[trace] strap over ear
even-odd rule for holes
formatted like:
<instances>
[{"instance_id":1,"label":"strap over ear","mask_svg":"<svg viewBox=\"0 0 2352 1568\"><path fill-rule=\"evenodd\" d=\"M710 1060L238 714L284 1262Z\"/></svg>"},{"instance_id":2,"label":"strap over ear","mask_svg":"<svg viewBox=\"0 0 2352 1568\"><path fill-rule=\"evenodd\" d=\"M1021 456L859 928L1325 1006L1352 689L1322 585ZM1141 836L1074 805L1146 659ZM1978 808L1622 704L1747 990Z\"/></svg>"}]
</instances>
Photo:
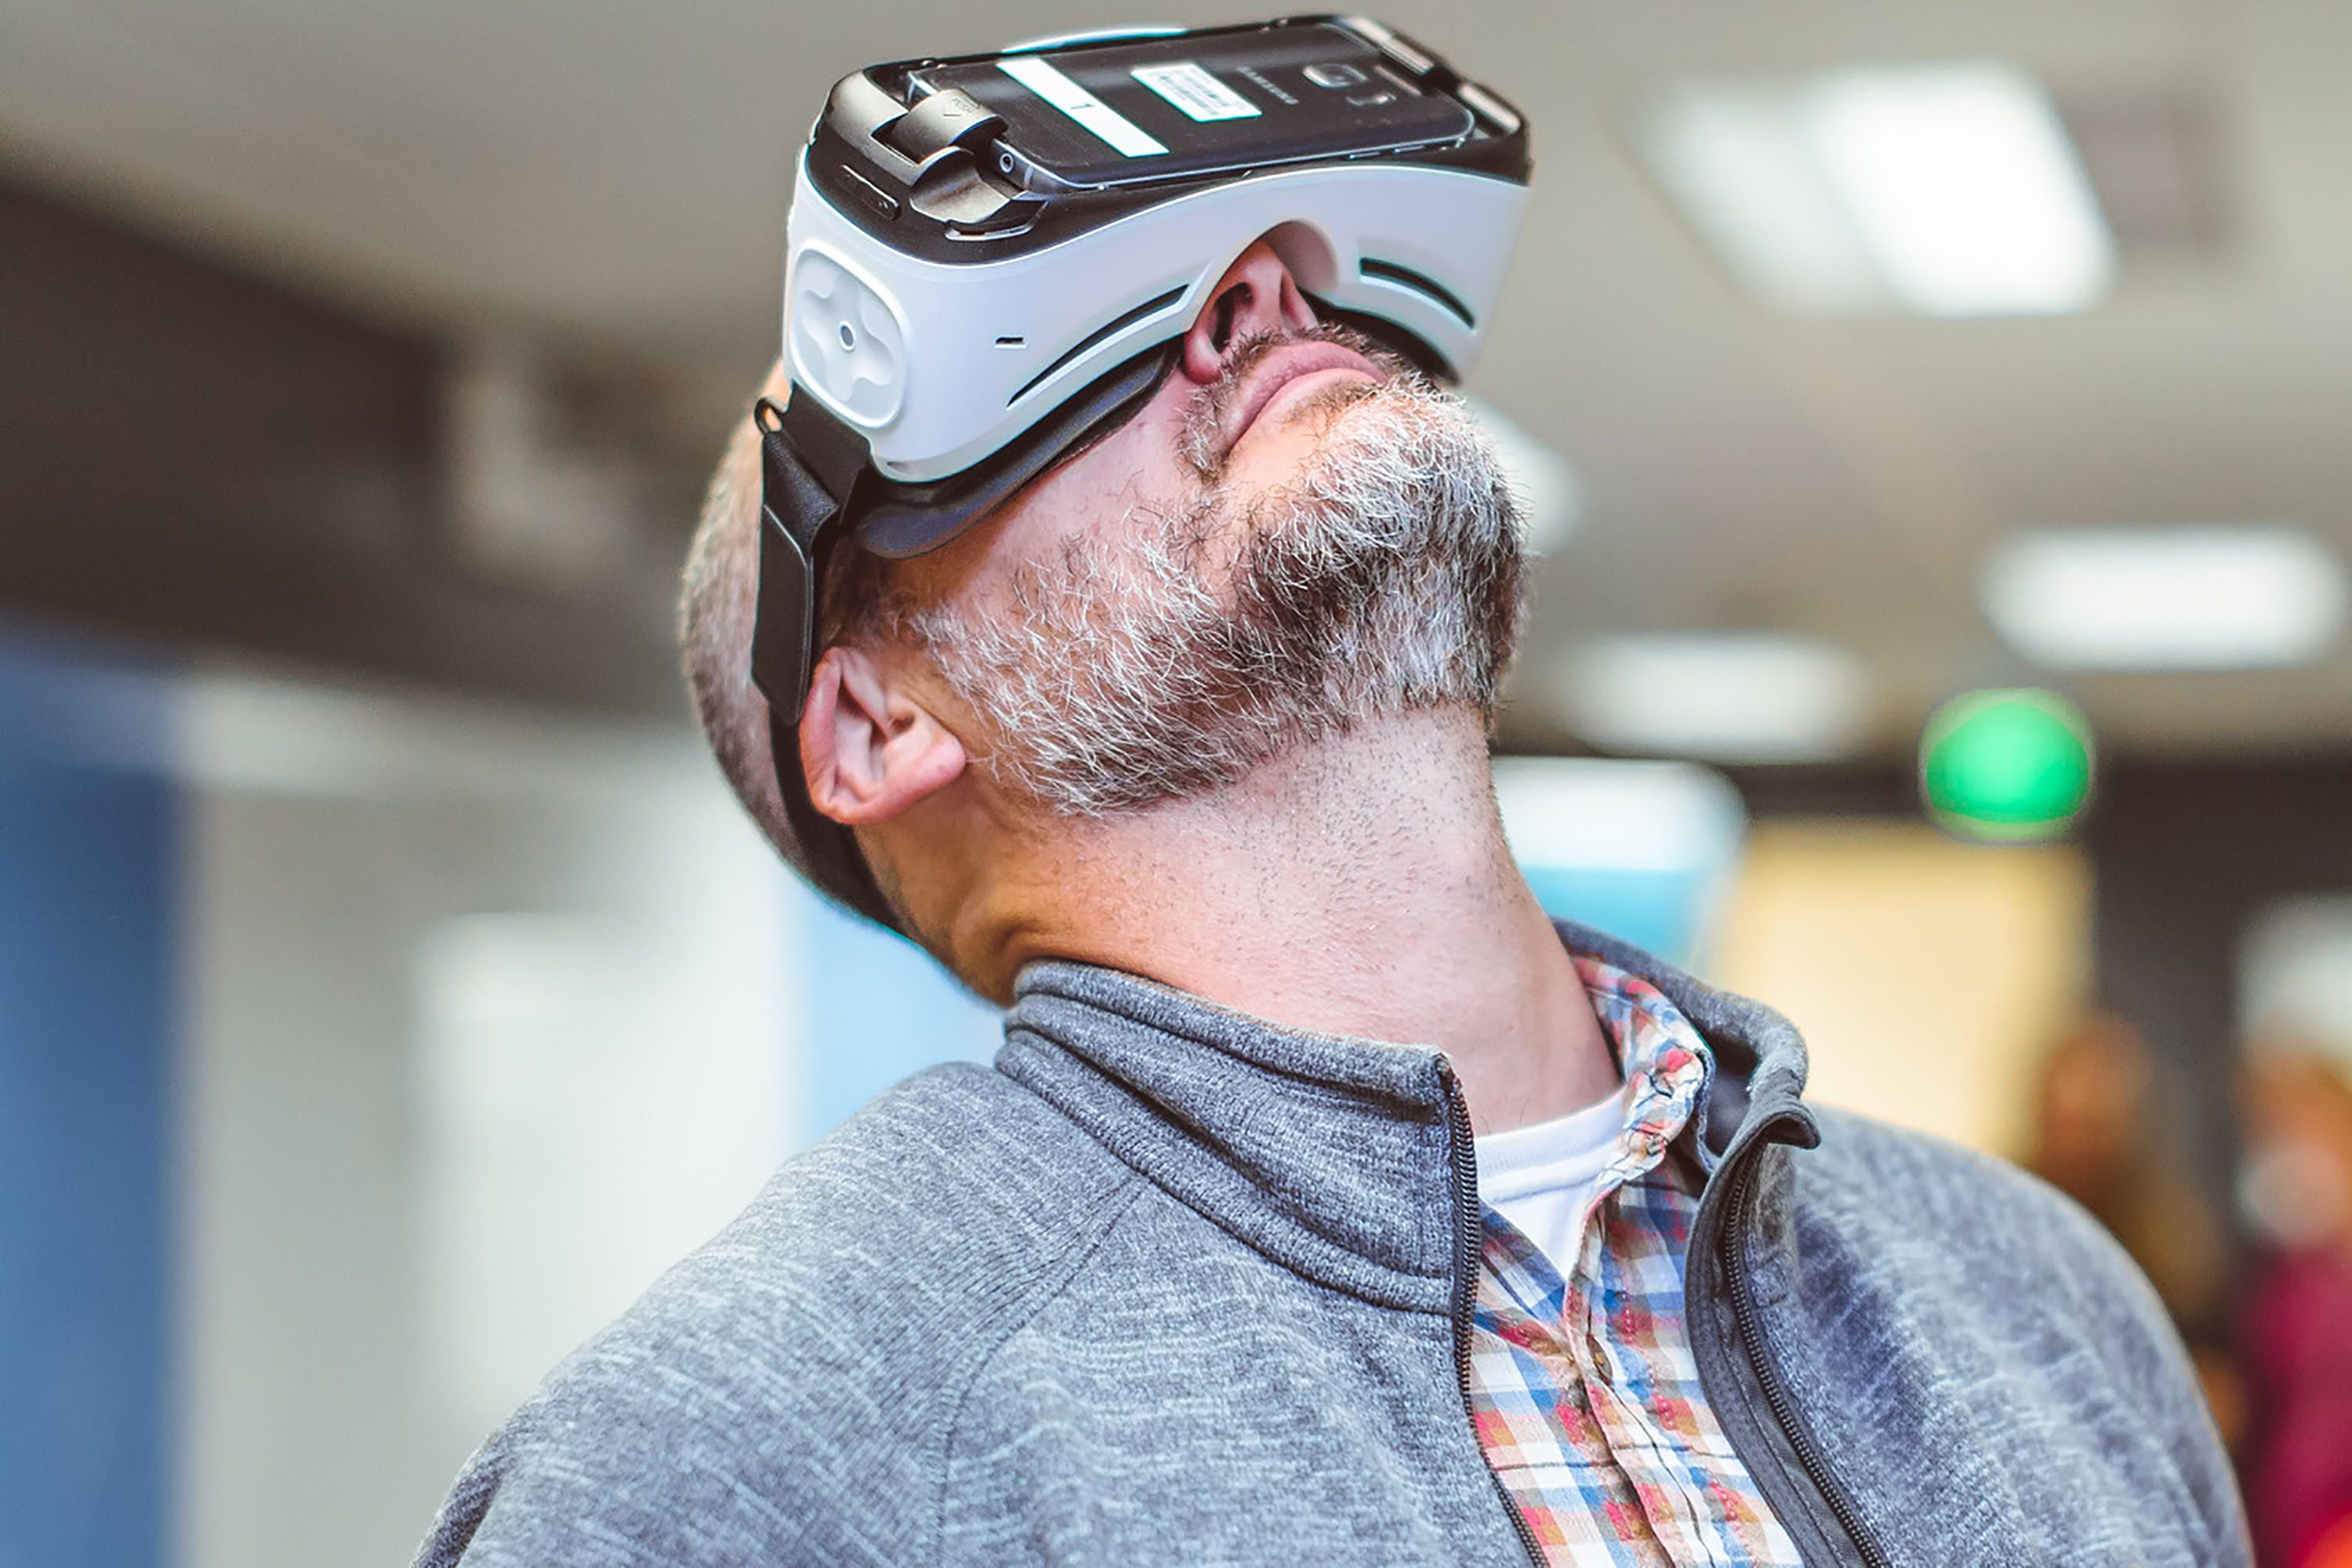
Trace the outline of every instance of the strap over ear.
<instances>
[{"instance_id":1,"label":"strap over ear","mask_svg":"<svg viewBox=\"0 0 2352 1568\"><path fill-rule=\"evenodd\" d=\"M803 871L820 891L877 923L903 933L849 828L817 812L809 795L797 737L814 663L818 594L826 563L843 534L846 507L866 463L865 443L811 398L795 397L789 407L762 397L753 416L761 434L762 489L758 604L752 651L752 677L767 703L773 773Z\"/></svg>"},{"instance_id":2,"label":"strap over ear","mask_svg":"<svg viewBox=\"0 0 2352 1568\"><path fill-rule=\"evenodd\" d=\"M759 593L753 647L752 676L772 710L798 724L814 666L817 597L824 568L842 534L851 496L867 460L864 441L810 396L795 396L788 407L764 396L755 405L754 417L761 435L761 503Z\"/></svg>"}]
</instances>

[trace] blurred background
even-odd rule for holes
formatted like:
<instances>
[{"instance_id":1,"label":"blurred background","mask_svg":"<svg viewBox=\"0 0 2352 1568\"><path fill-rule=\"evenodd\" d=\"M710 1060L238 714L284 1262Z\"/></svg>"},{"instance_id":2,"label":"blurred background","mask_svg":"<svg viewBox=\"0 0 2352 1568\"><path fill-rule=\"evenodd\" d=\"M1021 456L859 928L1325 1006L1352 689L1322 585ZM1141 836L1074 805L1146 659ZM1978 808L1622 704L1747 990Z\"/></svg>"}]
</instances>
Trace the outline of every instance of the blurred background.
<instances>
[{"instance_id":1,"label":"blurred background","mask_svg":"<svg viewBox=\"0 0 2352 1568\"><path fill-rule=\"evenodd\" d=\"M352 0L0 0L0 1566L403 1563L466 1453L553 1361L749 1198L773 1163L908 1070L990 1050L995 1022L911 951L828 913L772 864L690 733L667 640L674 572L722 435L774 351L782 225L795 148L833 79L868 61L986 47L1110 19L1082 5L363 5ZM2246 1471L2269 1563L2352 1560L2352 665L2343 563L2352 540L2350 9L2332 0L1395 4L1383 14L1529 111L1539 167L1530 222L1475 395L1529 503L1538 599L1498 738L1511 837L1549 905L1649 944L1790 1014L1812 1042L1814 1093L2032 1165L2092 1207L2138 1256L2190 1338ZM1185 3L1139 20L1239 20Z\"/></svg>"}]
</instances>

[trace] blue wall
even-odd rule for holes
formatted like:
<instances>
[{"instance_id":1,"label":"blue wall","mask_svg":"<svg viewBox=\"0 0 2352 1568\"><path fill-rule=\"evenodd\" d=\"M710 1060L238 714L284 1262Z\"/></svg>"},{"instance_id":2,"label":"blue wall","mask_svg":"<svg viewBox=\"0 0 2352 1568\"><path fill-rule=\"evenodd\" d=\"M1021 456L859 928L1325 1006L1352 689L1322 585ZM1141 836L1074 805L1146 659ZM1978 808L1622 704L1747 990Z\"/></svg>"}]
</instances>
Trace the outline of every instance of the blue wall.
<instances>
[{"instance_id":1,"label":"blue wall","mask_svg":"<svg viewBox=\"0 0 2352 1568\"><path fill-rule=\"evenodd\" d=\"M159 682L16 639L0 640L0 1568L146 1568L167 1556L168 1214L171 920L175 841L173 790L155 771L131 764L120 742L159 755L167 695Z\"/></svg>"},{"instance_id":2,"label":"blue wall","mask_svg":"<svg viewBox=\"0 0 2352 1568\"><path fill-rule=\"evenodd\" d=\"M808 1100L806 1139L827 1133L866 1100L903 1079L940 1062L955 1059L989 1060L1002 1042L1001 1014L965 991L914 945L832 905L811 891L796 887L792 896L804 901Z\"/></svg>"},{"instance_id":3,"label":"blue wall","mask_svg":"<svg viewBox=\"0 0 2352 1568\"><path fill-rule=\"evenodd\" d=\"M1526 865L1522 869L1541 907L1550 915L1596 928L1675 964L1689 964L1697 945L1707 897L1721 877L1715 871L1658 872L1586 868L1574 868Z\"/></svg>"}]
</instances>

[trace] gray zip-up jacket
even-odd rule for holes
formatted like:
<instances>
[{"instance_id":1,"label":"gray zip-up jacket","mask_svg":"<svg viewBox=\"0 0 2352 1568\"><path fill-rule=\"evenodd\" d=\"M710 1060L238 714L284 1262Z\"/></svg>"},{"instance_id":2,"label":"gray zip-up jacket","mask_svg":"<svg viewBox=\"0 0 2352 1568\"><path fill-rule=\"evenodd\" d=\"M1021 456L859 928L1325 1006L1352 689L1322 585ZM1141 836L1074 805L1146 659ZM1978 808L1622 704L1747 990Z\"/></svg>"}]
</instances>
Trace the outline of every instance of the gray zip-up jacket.
<instances>
[{"instance_id":1,"label":"gray zip-up jacket","mask_svg":"<svg viewBox=\"0 0 2352 1568\"><path fill-rule=\"evenodd\" d=\"M1465 1415L1464 1367L1480 1221L1467 1112L1443 1053L1278 1029L1128 975L1055 963L1025 971L995 1068L944 1067L899 1086L782 1170L751 1208L567 1362L467 1465L420 1556L424 1565L1205 1563L1514 1564L1530 1552ZM2144 1280L2083 1212L2016 1170L1930 1140L1801 1104L1805 1049L1788 1022L1582 930L1565 940L1659 984L1711 1044L1718 1070L1693 1129L1711 1157L1687 1265L1687 1329L1707 1397L1808 1564L2212 1566L2249 1561L2233 1481L2181 1351Z\"/></svg>"}]
</instances>

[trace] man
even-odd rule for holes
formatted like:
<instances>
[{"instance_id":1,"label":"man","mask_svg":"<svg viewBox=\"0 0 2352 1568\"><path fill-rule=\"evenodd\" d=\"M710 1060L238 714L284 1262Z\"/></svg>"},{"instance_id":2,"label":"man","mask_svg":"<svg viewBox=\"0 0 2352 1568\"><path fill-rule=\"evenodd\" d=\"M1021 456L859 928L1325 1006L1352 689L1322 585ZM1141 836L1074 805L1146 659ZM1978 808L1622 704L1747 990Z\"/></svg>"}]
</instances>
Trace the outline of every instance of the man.
<instances>
[{"instance_id":1,"label":"man","mask_svg":"<svg viewBox=\"0 0 2352 1568\"><path fill-rule=\"evenodd\" d=\"M798 754L815 808L851 828L896 921L975 991L1010 1007L996 1067L937 1068L888 1093L782 1171L751 1210L561 1369L467 1468L423 1553L426 1564L768 1563L2232 1563L2246 1560L2230 1473L2160 1308L2095 1225L2027 1176L1935 1142L1802 1104L1803 1046L1786 1022L1597 935L1548 922L1506 852L1489 783L1486 722L1519 621L1523 571L1507 490L1460 406L1366 342L1328 328L1263 242L1236 259L1184 339L1178 367L1135 416L937 553L889 564L850 552L830 584ZM684 627L699 713L737 790L789 857L761 702L746 679L754 575L752 441L742 437L721 468L689 569Z\"/></svg>"}]
</instances>

